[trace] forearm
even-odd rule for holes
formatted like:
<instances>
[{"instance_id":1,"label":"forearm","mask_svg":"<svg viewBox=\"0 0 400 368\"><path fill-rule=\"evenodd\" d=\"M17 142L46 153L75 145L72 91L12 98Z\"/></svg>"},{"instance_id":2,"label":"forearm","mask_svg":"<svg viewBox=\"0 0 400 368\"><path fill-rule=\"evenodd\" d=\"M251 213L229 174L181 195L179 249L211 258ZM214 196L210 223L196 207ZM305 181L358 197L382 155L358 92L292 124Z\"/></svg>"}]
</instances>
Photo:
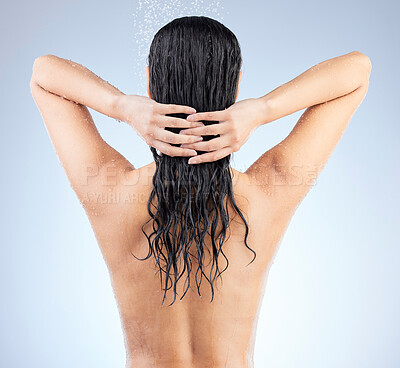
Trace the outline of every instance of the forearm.
<instances>
[{"instance_id":1,"label":"forearm","mask_svg":"<svg viewBox=\"0 0 400 368\"><path fill-rule=\"evenodd\" d=\"M371 66L369 59L366 55L356 51L327 60L317 64L295 78L270 92L264 96L260 97L261 106L265 107L267 113L263 115L266 119L260 121L260 125L273 121L302 109L332 100L352 92L367 82Z\"/></svg>"},{"instance_id":2,"label":"forearm","mask_svg":"<svg viewBox=\"0 0 400 368\"><path fill-rule=\"evenodd\" d=\"M67 99L86 106L106 115L116 119L121 119L117 114L116 103L117 99L124 94L116 88L96 75L84 66L62 58L52 55L44 55L36 59L33 66L33 72L31 82L52 93Z\"/></svg>"}]
</instances>

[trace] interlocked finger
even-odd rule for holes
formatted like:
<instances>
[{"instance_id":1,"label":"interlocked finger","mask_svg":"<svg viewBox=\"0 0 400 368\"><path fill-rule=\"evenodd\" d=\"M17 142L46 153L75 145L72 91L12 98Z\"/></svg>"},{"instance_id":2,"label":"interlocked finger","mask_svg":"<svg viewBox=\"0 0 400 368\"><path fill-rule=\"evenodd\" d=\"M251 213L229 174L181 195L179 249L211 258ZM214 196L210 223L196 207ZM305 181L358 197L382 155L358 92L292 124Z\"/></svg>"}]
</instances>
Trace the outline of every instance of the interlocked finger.
<instances>
[{"instance_id":1,"label":"interlocked finger","mask_svg":"<svg viewBox=\"0 0 400 368\"><path fill-rule=\"evenodd\" d=\"M226 136L222 136L220 137L214 138L208 141L194 143L184 144L181 145L182 148L188 148L193 149L197 151L213 151L221 149L229 145L229 142Z\"/></svg>"},{"instance_id":2,"label":"interlocked finger","mask_svg":"<svg viewBox=\"0 0 400 368\"><path fill-rule=\"evenodd\" d=\"M192 122L185 119L178 118L167 116L163 115L165 116L161 116L157 123L158 126L165 128L165 127L178 128L192 128L202 126L204 126L204 124L196 122Z\"/></svg>"},{"instance_id":3,"label":"interlocked finger","mask_svg":"<svg viewBox=\"0 0 400 368\"><path fill-rule=\"evenodd\" d=\"M157 134L155 137L155 139L165 142L170 143L177 144L198 142L202 140L202 137L196 136L195 135L177 134L166 130L160 129L158 129Z\"/></svg>"},{"instance_id":4,"label":"interlocked finger","mask_svg":"<svg viewBox=\"0 0 400 368\"><path fill-rule=\"evenodd\" d=\"M226 110L220 110L222 111L204 112L196 113L191 115L187 117L187 120L192 121L198 121L202 120L209 121L223 121L227 120L227 115Z\"/></svg>"},{"instance_id":5,"label":"interlocked finger","mask_svg":"<svg viewBox=\"0 0 400 368\"><path fill-rule=\"evenodd\" d=\"M220 159L225 157L232 153L232 151L230 147L223 147L225 148L211 152L205 153L201 155L195 156L190 158L188 161L189 164L197 164L207 162L213 162Z\"/></svg>"},{"instance_id":6,"label":"interlocked finger","mask_svg":"<svg viewBox=\"0 0 400 368\"><path fill-rule=\"evenodd\" d=\"M170 156L174 157L176 156L187 157L191 157L197 155L197 152L191 149L185 148L176 147L164 142L155 139L152 144L153 147L157 149L164 154Z\"/></svg>"},{"instance_id":7,"label":"interlocked finger","mask_svg":"<svg viewBox=\"0 0 400 368\"><path fill-rule=\"evenodd\" d=\"M214 124L206 125L203 127L190 128L181 130L180 135L187 135L185 134L201 136L212 135L221 135L225 133L229 132L229 123L225 122L227 123L218 123Z\"/></svg>"}]
</instances>

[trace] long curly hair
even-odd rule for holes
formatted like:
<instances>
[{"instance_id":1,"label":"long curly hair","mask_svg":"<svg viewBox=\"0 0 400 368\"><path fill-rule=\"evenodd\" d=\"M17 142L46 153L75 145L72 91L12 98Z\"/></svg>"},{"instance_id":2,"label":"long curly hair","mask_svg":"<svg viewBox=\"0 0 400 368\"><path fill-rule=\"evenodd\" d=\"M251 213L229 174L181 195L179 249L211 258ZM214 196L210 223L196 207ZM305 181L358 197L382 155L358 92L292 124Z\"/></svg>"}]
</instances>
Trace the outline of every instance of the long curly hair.
<instances>
[{"instance_id":1,"label":"long curly hair","mask_svg":"<svg viewBox=\"0 0 400 368\"><path fill-rule=\"evenodd\" d=\"M170 306L175 302L177 293L176 286L178 281L187 270L185 284L186 288L180 299L184 297L190 286L190 275L192 268L192 258L196 259L198 265L195 277L198 293L201 298L200 287L203 275L211 286L212 295L211 303L214 297L214 281L227 269L229 262L222 248L229 230L230 220L228 200L244 222L245 228L244 245L254 254L252 264L257 254L247 244L249 228L246 220L234 199L230 166L231 154L217 161L190 165L187 157L172 157L158 152L154 147L150 148L157 166L152 180L153 188L146 207L151 218L142 226L142 231L148 240L149 252L145 258L136 258L144 261L153 255L160 272L161 286L164 291L163 304L168 290L173 286L174 298ZM235 103L242 60L240 46L236 37L229 29L216 20L203 16L187 16L175 19L161 28L155 35L152 41L148 58L149 72L149 87L152 98L159 103L187 105L195 108L197 112L223 110ZM212 258L212 264L209 277L204 273L204 253L206 249ZM218 264L220 254L226 259L226 266L221 272ZM207 233L211 237L212 250L203 244ZM151 220L153 232L149 235L144 231L144 227ZM169 116L187 118L187 114L170 114ZM178 134L181 128L167 128L168 130ZM215 234L220 220L222 227L221 233ZM194 243L196 255L188 251ZM216 136L203 136L203 141L210 140ZM219 122L202 121L206 125ZM178 266L183 260L183 270ZM198 150L198 154L206 153Z\"/></svg>"}]
</instances>

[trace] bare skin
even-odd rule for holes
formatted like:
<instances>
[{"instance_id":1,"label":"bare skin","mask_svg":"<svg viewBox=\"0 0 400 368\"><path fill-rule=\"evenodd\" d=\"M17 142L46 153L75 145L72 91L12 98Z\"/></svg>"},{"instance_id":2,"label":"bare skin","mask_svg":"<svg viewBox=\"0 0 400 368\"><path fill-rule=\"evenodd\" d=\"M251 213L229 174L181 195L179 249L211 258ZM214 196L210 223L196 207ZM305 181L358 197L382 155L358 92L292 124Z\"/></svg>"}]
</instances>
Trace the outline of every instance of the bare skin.
<instances>
[{"instance_id":1,"label":"bare skin","mask_svg":"<svg viewBox=\"0 0 400 368\"><path fill-rule=\"evenodd\" d=\"M188 368L209 367L249 368L254 366L253 354L258 315L270 268L288 224L300 203L309 191L328 160L367 91L371 65L368 57L357 51L320 63L292 80L260 98L241 101L220 112L192 114L192 120L217 120L221 122L217 127L194 127L194 122L177 119L161 119L169 111L188 111L188 107L160 105L149 99L125 95L78 64L49 55L38 58L35 62L31 83L31 91L41 113L53 145L71 183L89 218L109 271L122 322L127 356L126 367ZM191 288L182 300L168 306L173 299L172 293L167 293L165 304L161 308L162 292L153 260L139 261L130 254L143 258L148 254L147 241L140 228L148 220L147 201L152 188L151 181L155 167L153 163L137 169L100 137L86 106L128 123L147 141L173 155L193 156L190 149L210 150L200 160L211 161L238 150L255 129L301 109L306 108L293 130L283 141L266 152L243 173L232 169L234 193L238 205L244 213L250 228L248 243L257 253L257 259L246 267L254 255L243 244L244 227L237 215L231 223L231 235L224 245L224 251L229 260L229 267L222 275L223 283L217 280L213 303L208 283L202 283L200 299L192 277ZM167 124L181 124L189 134L168 136L159 121ZM196 135L206 134L210 129L221 136L214 141L193 143ZM174 142L183 144L185 148L170 146ZM183 283L178 283L178 294L182 294ZM145 229L149 234L150 224Z\"/></svg>"}]
</instances>

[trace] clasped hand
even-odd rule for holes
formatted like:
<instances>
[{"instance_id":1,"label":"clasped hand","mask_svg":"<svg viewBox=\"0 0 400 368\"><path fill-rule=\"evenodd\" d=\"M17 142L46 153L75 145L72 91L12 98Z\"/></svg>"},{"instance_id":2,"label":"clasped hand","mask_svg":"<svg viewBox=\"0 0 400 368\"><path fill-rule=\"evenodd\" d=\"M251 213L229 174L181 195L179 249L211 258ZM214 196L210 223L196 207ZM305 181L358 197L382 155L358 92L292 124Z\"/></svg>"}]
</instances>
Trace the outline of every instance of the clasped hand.
<instances>
[{"instance_id":1,"label":"clasped hand","mask_svg":"<svg viewBox=\"0 0 400 368\"><path fill-rule=\"evenodd\" d=\"M218 111L197 113L192 107L172 104L161 104L147 97L135 95L124 95L119 98L117 108L124 111L118 115L123 117L120 119L126 122L145 140L147 144L170 156L192 156L187 163L192 164L215 161L239 150L253 132L262 122L263 118L260 113L262 111L261 100L253 98L244 100L235 103L225 110ZM165 115L177 113L188 114L187 120L168 116ZM182 128L179 134L164 130L165 127ZM219 136L208 141L201 142L204 135L210 135ZM220 122L206 126L199 120ZM196 150L209 152L197 156ZM171 144L180 144L180 147L172 146Z\"/></svg>"}]
</instances>

